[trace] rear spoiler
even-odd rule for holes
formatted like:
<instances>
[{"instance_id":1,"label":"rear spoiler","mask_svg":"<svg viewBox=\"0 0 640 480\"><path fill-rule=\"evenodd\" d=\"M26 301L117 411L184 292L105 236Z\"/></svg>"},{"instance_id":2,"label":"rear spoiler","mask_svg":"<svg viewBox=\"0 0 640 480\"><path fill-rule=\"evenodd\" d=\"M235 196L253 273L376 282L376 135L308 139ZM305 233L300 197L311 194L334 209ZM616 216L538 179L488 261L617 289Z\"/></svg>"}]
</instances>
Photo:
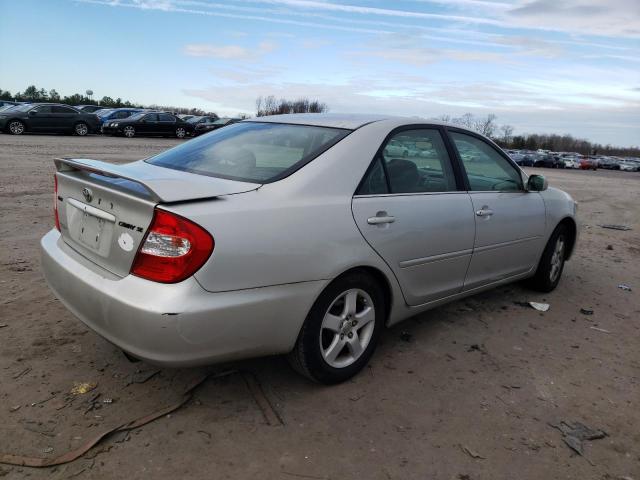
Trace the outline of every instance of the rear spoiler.
<instances>
[{"instance_id":1,"label":"rear spoiler","mask_svg":"<svg viewBox=\"0 0 640 480\"><path fill-rule=\"evenodd\" d=\"M119 165L101 161L88 159L55 158L54 162L58 172L84 172L114 179L120 179L135 183L146 191L150 199L158 203L170 203L191 200L205 199L255 190L261 186L260 184L249 183L196 174L157 166L141 160Z\"/></svg>"}]
</instances>

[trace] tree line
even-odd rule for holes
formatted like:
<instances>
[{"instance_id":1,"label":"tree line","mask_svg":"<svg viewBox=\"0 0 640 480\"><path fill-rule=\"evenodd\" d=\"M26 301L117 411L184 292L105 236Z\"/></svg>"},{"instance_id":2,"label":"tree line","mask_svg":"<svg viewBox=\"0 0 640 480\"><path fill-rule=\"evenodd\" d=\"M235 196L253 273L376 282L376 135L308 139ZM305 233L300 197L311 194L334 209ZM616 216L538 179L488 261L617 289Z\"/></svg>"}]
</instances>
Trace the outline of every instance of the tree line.
<instances>
[{"instance_id":1,"label":"tree line","mask_svg":"<svg viewBox=\"0 0 640 480\"><path fill-rule=\"evenodd\" d=\"M0 100L47 103L58 103L70 105L81 105L88 104L102 106L106 108L121 108L125 107L134 108L147 108L173 112L178 114L203 115L218 117L216 113L197 108L179 107L153 104L151 105L145 105L127 100L123 100L119 97L115 99L109 96L104 96L99 100L95 100L89 96L77 93L70 95L62 96L54 89L48 90L31 85L26 88L23 92L18 91L13 94L7 90L0 89Z\"/></svg>"},{"instance_id":2,"label":"tree line","mask_svg":"<svg viewBox=\"0 0 640 480\"><path fill-rule=\"evenodd\" d=\"M513 135L514 127L510 125L498 125L496 114L489 114L484 117L476 117L469 112L459 117L453 117L449 115L444 115L436 119L444 122L462 126L476 131L490 138L503 148L507 149L528 150L536 150L540 149L558 152L576 152L584 155L629 156L640 157L640 147L619 147L591 142L585 139L576 138L569 134L531 134Z\"/></svg>"}]
</instances>

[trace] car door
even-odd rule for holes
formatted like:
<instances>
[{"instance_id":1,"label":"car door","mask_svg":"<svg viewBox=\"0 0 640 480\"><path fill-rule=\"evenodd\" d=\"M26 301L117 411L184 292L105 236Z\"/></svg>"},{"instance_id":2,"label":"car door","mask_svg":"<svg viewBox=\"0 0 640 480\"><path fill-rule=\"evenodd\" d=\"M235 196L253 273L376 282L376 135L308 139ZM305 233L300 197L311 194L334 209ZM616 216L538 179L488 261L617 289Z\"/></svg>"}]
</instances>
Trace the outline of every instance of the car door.
<instances>
[{"instance_id":1,"label":"car door","mask_svg":"<svg viewBox=\"0 0 640 480\"><path fill-rule=\"evenodd\" d=\"M450 137L464 170L475 217L476 231L473 254L464 285L464 291L500 280L528 272L535 267L544 242L545 220L545 206L540 193L526 191L520 169L497 148L483 138L465 131L448 129Z\"/></svg>"},{"instance_id":2,"label":"car door","mask_svg":"<svg viewBox=\"0 0 640 480\"><path fill-rule=\"evenodd\" d=\"M158 115L154 113L144 116L135 126L137 132L145 134L158 134L158 120L157 122Z\"/></svg>"},{"instance_id":3,"label":"car door","mask_svg":"<svg viewBox=\"0 0 640 480\"><path fill-rule=\"evenodd\" d=\"M28 115L29 129L33 131L42 131L46 132L51 130L52 116L51 105L41 105L29 110Z\"/></svg>"},{"instance_id":4,"label":"car door","mask_svg":"<svg viewBox=\"0 0 640 480\"><path fill-rule=\"evenodd\" d=\"M170 114L164 113L159 113L158 116L158 133L164 135L172 135L175 133L176 125L176 117Z\"/></svg>"},{"instance_id":5,"label":"car door","mask_svg":"<svg viewBox=\"0 0 640 480\"><path fill-rule=\"evenodd\" d=\"M357 226L366 240L391 268L400 283L407 305L417 305L458 293L462 289L466 272L471 258L475 230L473 209L468 193L463 189L461 173L458 165L451 162L441 129L437 127L416 126L395 131L382 146L353 198L352 209ZM394 142L394 148L386 148L390 142Z\"/></svg>"},{"instance_id":6,"label":"car door","mask_svg":"<svg viewBox=\"0 0 640 480\"><path fill-rule=\"evenodd\" d=\"M55 105L51 107L51 117L52 115L51 129L56 131L71 130L73 127L76 120L79 116L79 114L76 110L69 107Z\"/></svg>"}]
</instances>

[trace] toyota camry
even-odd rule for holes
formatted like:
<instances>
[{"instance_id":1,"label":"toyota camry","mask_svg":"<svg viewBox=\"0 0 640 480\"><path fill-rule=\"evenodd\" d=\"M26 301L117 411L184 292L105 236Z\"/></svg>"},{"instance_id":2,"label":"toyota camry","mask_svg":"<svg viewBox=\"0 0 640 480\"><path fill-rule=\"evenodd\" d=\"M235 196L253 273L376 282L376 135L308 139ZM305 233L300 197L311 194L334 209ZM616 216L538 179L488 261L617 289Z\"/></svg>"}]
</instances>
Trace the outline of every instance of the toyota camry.
<instances>
[{"instance_id":1,"label":"toyota camry","mask_svg":"<svg viewBox=\"0 0 640 480\"><path fill-rule=\"evenodd\" d=\"M190 366L265 355L286 354L295 370L321 383L336 383L350 378L367 364L385 327L439 305L509 282L524 280L533 288L547 293L556 287L577 240L576 204L567 193L548 186L542 175L527 176L492 140L460 127L412 118L322 114L298 114L246 120L202 136L147 159L120 165L85 159L55 158L55 228L42 238L42 268L52 290L64 305L91 329L132 356L163 366Z\"/></svg>"}]
</instances>

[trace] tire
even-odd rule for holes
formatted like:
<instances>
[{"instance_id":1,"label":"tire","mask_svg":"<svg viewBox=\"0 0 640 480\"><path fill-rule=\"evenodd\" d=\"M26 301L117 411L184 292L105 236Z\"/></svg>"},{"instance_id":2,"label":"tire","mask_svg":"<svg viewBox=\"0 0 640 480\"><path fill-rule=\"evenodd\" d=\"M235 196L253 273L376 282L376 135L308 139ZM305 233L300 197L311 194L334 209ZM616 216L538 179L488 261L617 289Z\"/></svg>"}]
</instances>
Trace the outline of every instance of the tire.
<instances>
[{"instance_id":1,"label":"tire","mask_svg":"<svg viewBox=\"0 0 640 480\"><path fill-rule=\"evenodd\" d=\"M533 289L545 293L553 291L557 286L561 278L566 258L570 238L568 228L563 225L558 225L552 234L546 246L537 268L535 275L529 281L529 286Z\"/></svg>"},{"instance_id":2,"label":"tire","mask_svg":"<svg viewBox=\"0 0 640 480\"><path fill-rule=\"evenodd\" d=\"M382 288L372 277L363 272L355 271L333 281L321 294L312 307L303 325L293 350L287 357L291 365L298 372L314 381L325 384L334 384L342 382L352 377L365 367L374 352L378 338L386 319L386 302Z\"/></svg>"},{"instance_id":3,"label":"tire","mask_svg":"<svg viewBox=\"0 0 640 480\"><path fill-rule=\"evenodd\" d=\"M133 138L135 135L136 134L135 127L128 125L129 126L125 126L123 130L123 135L128 138Z\"/></svg>"},{"instance_id":4,"label":"tire","mask_svg":"<svg viewBox=\"0 0 640 480\"><path fill-rule=\"evenodd\" d=\"M180 139L184 139L187 135L187 132L185 128L183 127L178 127L175 132L175 136Z\"/></svg>"},{"instance_id":5,"label":"tire","mask_svg":"<svg viewBox=\"0 0 640 480\"><path fill-rule=\"evenodd\" d=\"M79 136L86 136L89 132L89 128L87 124L83 122L79 122L75 124L74 129L74 133Z\"/></svg>"},{"instance_id":6,"label":"tire","mask_svg":"<svg viewBox=\"0 0 640 480\"><path fill-rule=\"evenodd\" d=\"M7 128L8 133L12 134L13 135L19 135L23 134L26 130L26 126L25 125L22 121L18 120L13 120L8 123Z\"/></svg>"}]
</instances>

